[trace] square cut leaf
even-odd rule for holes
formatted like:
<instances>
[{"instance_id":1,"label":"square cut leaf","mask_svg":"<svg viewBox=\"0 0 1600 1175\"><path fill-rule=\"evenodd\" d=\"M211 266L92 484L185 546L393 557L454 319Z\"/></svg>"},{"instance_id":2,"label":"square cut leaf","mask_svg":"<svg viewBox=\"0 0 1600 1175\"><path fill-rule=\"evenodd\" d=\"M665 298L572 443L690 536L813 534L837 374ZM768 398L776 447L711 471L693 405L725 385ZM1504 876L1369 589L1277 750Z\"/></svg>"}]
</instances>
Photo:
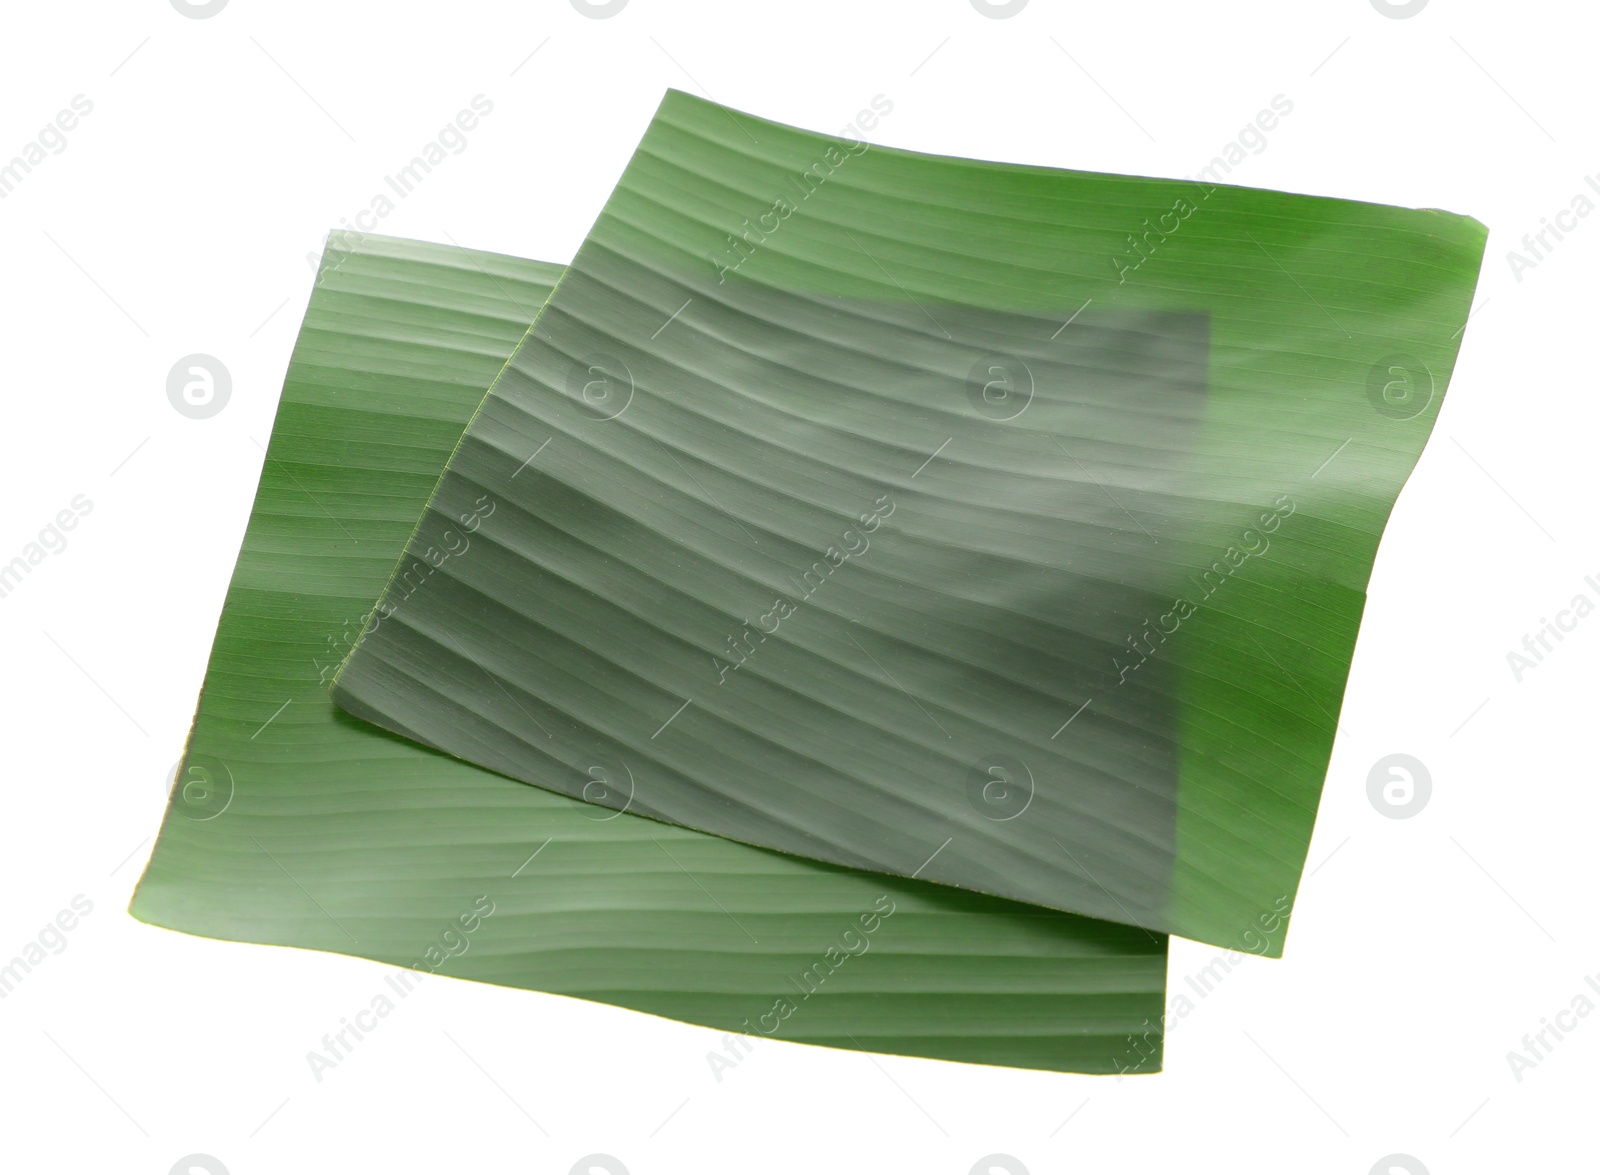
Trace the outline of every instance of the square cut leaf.
<instances>
[{"instance_id":1,"label":"square cut leaf","mask_svg":"<svg viewBox=\"0 0 1600 1175\"><path fill-rule=\"evenodd\" d=\"M1471 301L1486 232L1465 216L1197 183L1052 170L915 154L802 132L670 92L589 237L460 441L369 626L335 680L334 699L349 712L473 762L578 799L822 861L937 882L1271 955L1280 955L1318 803L1378 538L1438 412Z\"/></svg>"}]
</instances>

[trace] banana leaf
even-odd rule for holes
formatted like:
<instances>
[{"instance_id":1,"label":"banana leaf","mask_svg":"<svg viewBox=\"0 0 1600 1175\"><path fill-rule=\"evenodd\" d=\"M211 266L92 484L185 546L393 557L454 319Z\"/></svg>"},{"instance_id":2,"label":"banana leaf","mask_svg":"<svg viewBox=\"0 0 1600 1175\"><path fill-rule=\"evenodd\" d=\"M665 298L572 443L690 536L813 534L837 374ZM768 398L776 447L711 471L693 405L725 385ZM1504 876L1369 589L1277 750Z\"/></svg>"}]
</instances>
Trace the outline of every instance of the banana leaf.
<instances>
[{"instance_id":1,"label":"banana leaf","mask_svg":"<svg viewBox=\"0 0 1600 1175\"><path fill-rule=\"evenodd\" d=\"M351 718L333 707L326 683L363 624L466 423L562 272L557 266L418 242L348 234L330 240L291 360L254 507L213 645L198 709L155 848L130 905L135 918L196 935L339 952L438 974L574 996L751 1036L962 1061L1079 1072L1149 1072L1160 1067L1166 942L1159 934L929 884L811 862L557 796L453 759ZM629 788L625 765L609 763L589 775L590 800Z\"/></svg>"},{"instance_id":2,"label":"banana leaf","mask_svg":"<svg viewBox=\"0 0 1600 1175\"><path fill-rule=\"evenodd\" d=\"M1438 413L1471 302L1486 231L1470 217L1213 184L1072 172L916 154L793 129L671 91L579 253L461 440L367 629L334 682L335 700L354 715L532 784L666 822L827 862L924 879L1276 956L1281 953L1323 782L1378 539ZM629 789L591 787L604 770L626 771Z\"/></svg>"}]
</instances>

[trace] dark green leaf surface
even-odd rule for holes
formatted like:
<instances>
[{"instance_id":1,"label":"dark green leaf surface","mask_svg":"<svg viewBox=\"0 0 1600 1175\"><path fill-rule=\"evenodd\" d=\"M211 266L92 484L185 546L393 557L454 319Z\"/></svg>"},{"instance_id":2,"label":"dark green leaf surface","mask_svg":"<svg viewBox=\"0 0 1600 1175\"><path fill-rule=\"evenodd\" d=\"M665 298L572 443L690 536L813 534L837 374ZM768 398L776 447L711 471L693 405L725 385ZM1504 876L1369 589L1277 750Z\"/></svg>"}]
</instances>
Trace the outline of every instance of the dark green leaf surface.
<instances>
[{"instance_id":1,"label":"dark green leaf surface","mask_svg":"<svg viewBox=\"0 0 1600 1175\"><path fill-rule=\"evenodd\" d=\"M581 997L750 1035L945 1059L1084 1072L1159 1069L1167 942L1143 931L922 883L818 864L567 799L467 765L350 718L333 707L325 684L369 612L465 424L562 271L551 265L396 239L330 242L291 363L252 515L216 637L194 728L160 837L131 905L136 918L199 935L335 951L467 978ZM626 784L602 772L589 778L593 789Z\"/></svg>"},{"instance_id":2,"label":"dark green leaf surface","mask_svg":"<svg viewBox=\"0 0 1600 1175\"><path fill-rule=\"evenodd\" d=\"M465 435L334 695L351 712L472 761L559 792L795 854L965 887L1276 956L1304 862L1377 540L1437 414L1471 301L1485 230L1467 217L1196 183L1077 173L918 155L815 136L671 92L572 267Z\"/></svg>"}]
</instances>

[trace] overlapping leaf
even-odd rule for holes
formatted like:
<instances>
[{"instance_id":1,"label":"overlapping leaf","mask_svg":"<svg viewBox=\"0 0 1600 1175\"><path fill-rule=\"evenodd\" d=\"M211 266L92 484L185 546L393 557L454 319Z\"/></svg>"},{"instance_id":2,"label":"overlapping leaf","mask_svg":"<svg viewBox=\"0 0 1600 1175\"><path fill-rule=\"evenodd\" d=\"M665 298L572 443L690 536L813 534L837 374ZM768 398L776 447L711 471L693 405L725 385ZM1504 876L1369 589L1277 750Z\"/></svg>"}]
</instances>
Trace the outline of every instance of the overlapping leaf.
<instances>
[{"instance_id":1,"label":"overlapping leaf","mask_svg":"<svg viewBox=\"0 0 1600 1175\"><path fill-rule=\"evenodd\" d=\"M1158 1069L1166 953L1164 936L921 882L818 864L556 796L415 745L336 711L325 689L333 668L362 627L461 431L562 271L540 263L371 236L330 242L290 366L254 509L217 633L193 730L159 839L131 906L137 918L190 933L343 952L435 972L591 999L751 1035L948 1059L1087 1072ZM440 548L417 550L439 583L493 540L469 509ZM590 800L627 792L625 766L605 759L584 777ZM516 484L559 491L529 464Z\"/></svg>"}]
</instances>

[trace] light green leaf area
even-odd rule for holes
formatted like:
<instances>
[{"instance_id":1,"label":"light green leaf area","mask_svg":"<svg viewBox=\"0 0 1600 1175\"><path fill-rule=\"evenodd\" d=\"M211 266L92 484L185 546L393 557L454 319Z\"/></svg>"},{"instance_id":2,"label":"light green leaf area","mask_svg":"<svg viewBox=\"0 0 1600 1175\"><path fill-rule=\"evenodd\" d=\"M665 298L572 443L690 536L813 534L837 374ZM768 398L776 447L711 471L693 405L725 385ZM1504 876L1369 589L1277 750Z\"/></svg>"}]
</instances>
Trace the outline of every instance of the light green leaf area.
<instances>
[{"instance_id":1,"label":"light green leaf area","mask_svg":"<svg viewBox=\"0 0 1600 1175\"><path fill-rule=\"evenodd\" d=\"M1166 955L1163 935L929 884L820 864L572 800L460 762L347 716L332 705L326 683L368 616L463 428L563 271L549 264L371 236L329 244L290 365L257 496L213 646L195 723L159 838L130 909L142 921L208 937L336 951L452 976L575 996L752 1036L961 1061L1083 1072L1159 1069ZM593 792L626 787L624 775L599 769L586 778Z\"/></svg>"}]
</instances>

